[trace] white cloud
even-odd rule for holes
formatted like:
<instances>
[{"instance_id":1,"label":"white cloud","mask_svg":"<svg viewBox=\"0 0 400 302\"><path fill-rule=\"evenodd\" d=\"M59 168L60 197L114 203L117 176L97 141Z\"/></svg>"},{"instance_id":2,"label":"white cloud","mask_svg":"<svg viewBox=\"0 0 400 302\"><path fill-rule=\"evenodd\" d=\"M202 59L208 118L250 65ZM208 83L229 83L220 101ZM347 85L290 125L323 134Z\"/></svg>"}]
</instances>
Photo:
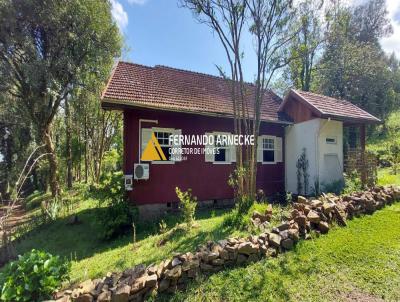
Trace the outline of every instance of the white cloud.
<instances>
[{"instance_id":1,"label":"white cloud","mask_svg":"<svg viewBox=\"0 0 400 302\"><path fill-rule=\"evenodd\" d=\"M142 5L146 3L148 1L146 0L127 0L129 4L135 4Z\"/></svg>"},{"instance_id":2,"label":"white cloud","mask_svg":"<svg viewBox=\"0 0 400 302\"><path fill-rule=\"evenodd\" d=\"M400 3L396 0L386 0L387 9L390 17L393 29L393 33L391 36L387 37L381 39L381 43L382 47L386 52L390 54L390 53L395 52L398 59L400 59L400 22L399 18L400 12Z\"/></svg>"},{"instance_id":3,"label":"white cloud","mask_svg":"<svg viewBox=\"0 0 400 302\"><path fill-rule=\"evenodd\" d=\"M117 0L111 0L111 7L112 5L111 11L112 15L121 31L122 30L128 25L128 15L126 11L124 9L121 3Z\"/></svg>"}]
</instances>

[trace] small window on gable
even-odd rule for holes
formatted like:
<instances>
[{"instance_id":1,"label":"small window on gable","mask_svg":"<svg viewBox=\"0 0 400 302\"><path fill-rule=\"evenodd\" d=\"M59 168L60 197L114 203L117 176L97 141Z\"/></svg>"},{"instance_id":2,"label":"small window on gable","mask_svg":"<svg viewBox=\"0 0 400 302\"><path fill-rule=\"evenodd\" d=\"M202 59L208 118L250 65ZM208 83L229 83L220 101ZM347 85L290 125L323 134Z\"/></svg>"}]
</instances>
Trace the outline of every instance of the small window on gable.
<instances>
[{"instance_id":1,"label":"small window on gable","mask_svg":"<svg viewBox=\"0 0 400 302\"><path fill-rule=\"evenodd\" d=\"M326 137L326 143L329 144L336 144L337 142L337 138L335 137Z\"/></svg>"}]
</instances>

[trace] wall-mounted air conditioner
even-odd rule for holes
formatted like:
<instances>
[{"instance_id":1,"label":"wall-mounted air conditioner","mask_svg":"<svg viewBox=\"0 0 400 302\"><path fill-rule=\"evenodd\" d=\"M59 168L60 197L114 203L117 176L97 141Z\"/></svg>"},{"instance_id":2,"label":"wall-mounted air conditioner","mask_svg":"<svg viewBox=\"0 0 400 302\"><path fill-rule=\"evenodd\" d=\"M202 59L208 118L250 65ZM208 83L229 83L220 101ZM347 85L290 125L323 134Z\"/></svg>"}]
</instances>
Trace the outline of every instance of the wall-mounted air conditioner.
<instances>
[{"instance_id":1,"label":"wall-mounted air conditioner","mask_svg":"<svg viewBox=\"0 0 400 302\"><path fill-rule=\"evenodd\" d=\"M145 179L145 180L149 179L149 164L145 163L146 164L139 163L141 164L134 164L134 179L137 180Z\"/></svg>"}]
</instances>

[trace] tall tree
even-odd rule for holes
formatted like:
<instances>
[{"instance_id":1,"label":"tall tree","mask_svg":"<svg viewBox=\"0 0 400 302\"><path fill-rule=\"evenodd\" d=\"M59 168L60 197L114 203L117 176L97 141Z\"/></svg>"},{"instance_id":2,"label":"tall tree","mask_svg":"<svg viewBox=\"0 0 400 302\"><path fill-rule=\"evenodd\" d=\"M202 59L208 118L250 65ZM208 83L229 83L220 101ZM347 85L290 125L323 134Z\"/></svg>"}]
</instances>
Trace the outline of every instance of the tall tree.
<instances>
[{"instance_id":1,"label":"tall tree","mask_svg":"<svg viewBox=\"0 0 400 302\"><path fill-rule=\"evenodd\" d=\"M311 87L312 77L316 63L318 59L318 55L324 39L324 34L322 22L322 13L323 1L307 0L299 3L296 16L296 21L294 21L299 28L298 34L292 42L290 46L292 55L295 59L291 61L288 67L288 77L293 86L304 91L309 91Z\"/></svg>"},{"instance_id":2,"label":"tall tree","mask_svg":"<svg viewBox=\"0 0 400 302\"><path fill-rule=\"evenodd\" d=\"M333 7L329 16L331 23L323 55L318 67L318 74L317 85L319 92L348 100L384 119L393 107L393 92L392 77L387 58L378 42L381 37L391 32L390 24L387 18L387 11L381 0L371 0L367 3L353 9L348 7L338 6Z\"/></svg>"},{"instance_id":3,"label":"tall tree","mask_svg":"<svg viewBox=\"0 0 400 302\"><path fill-rule=\"evenodd\" d=\"M290 55L286 47L294 36L289 29L289 22L293 14L292 1L278 0L182 0L183 6L187 7L193 11L197 19L211 27L217 34L225 50L231 71L230 76L232 87L232 96L235 121L235 133L241 133L258 136L261 120L260 115L262 102L271 80L276 71L288 64ZM242 195L251 198L255 197L257 168L257 139L255 145L244 148L237 148L237 169L246 173L238 173L244 177L238 182L243 184ZM242 59L244 55L241 47L244 37L244 25L248 25L247 36L253 37L257 68L255 77L254 96L253 100L248 100L249 92L244 84Z\"/></svg>"},{"instance_id":4,"label":"tall tree","mask_svg":"<svg viewBox=\"0 0 400 302\"><path fill-rule=\"evenodd\" d=\"M60 190L57 173L58 165L52 135L52 124L61 104L76 87L85 87L87 74L95 74L99 78L105 79L108 75L114 59L120 55L121 41L118 29L112 18L110 2L105 0L88 0L84 1L76 0L65 1L49 0L11 0L0 2L0 72L3 82L1 88L13 97L21 113L27 116L37 130L36 140L45 144L50 170L49 177L52 195L57 196Z\"/></svg>"},{"instance_id":5,"label":"tall tree","mask_svg":"<svg viewBox=\"0 0 400 302\"><path fill-rule=\"evenodd\" d=\"M250 32L253 36L257 63L257 69L255 83L255 95L253 108L254 116L250 118L250 133L256 138L258 138L261 121L261 107L264 100L265 93L270 89L270 84L273 77L277 71L287 66L293 58L288 50L288 46L297 34L297 28L291 26L290 20L295 16L295 10L290 0L247 0L250 14L249 18L250 28ZM251 152L249 165L250 181L250 192L251 196L255 196L256 189L257 165L257 155L258 143L256 139L255 143L250 149Z\"/></svg>"},{"instance_id":6,"label":"tall tree","mask_svg":"<svg viewBox=\"0 0 400 302\"><path fill-rule=\"evenodd\" d=\"M229 80L231 85L231 97L233 106L234 120L234 131L238 134L249 131L247 110L244 97L245 93L244 89L243 66L242 62L243 56L242 41L242 37L246 20L247 7L246 0L225 0L221 1L217 0L182 0L181 4L194 12L196 18L202 23L210 27L217 35L224 49L230 70L228 75L220 66L218 68L222 76ZM238 195L242 196L247 194L249 190L248 187L249 183L244 173L238 173ZM237 147L236 151L237 169L244 171L247 159L242 148Z\"/></svg>"}]
</instances>

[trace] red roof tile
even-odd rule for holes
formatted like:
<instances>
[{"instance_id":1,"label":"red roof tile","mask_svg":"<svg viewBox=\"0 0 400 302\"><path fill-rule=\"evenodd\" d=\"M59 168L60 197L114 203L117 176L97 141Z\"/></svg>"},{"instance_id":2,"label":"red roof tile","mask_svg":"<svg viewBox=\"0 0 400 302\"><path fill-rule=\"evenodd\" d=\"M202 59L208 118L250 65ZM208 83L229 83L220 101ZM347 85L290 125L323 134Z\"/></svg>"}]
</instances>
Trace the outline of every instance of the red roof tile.
<instances>
[{"instance_id":1,"label":"red roof tile","mask_svg":"<svg viewBox=\"0 0 400 302\"><path fill-rule=\"evenodd\" d=\"M291 89L291 90L284 102L281 105L279 110L283 110L286 102L290 96L294 96L297 100L302 101L308 105L311 110L317 114L322 117L330 117L345 121L352 122L380 122L380 120L357 106L348 101L334 98L314 93L302 91Z\"/></svg>"},{"instance_id":2,"label":"red roof tile","mask_svg":"<svg viewBox=\"0 0 400 302\"><path fill-rule=\"evenodd\" d=\"M175 111L181 111L205 114L215 114L220 115L233 116L233 105L231 99L230 85L229 81L220 77L209 75L162 66L149 67L131 63L123 62L119 62L113 72L102 97L103 104L119 104ZM265 95L263 103L261 107L261 119L271 121L285 121L278 113L278 108L283 100L271 91L268 91ZM248 99L250 103L254 98L255 85L247 84L248 92Z\"/></svg>"}]
</instances>

